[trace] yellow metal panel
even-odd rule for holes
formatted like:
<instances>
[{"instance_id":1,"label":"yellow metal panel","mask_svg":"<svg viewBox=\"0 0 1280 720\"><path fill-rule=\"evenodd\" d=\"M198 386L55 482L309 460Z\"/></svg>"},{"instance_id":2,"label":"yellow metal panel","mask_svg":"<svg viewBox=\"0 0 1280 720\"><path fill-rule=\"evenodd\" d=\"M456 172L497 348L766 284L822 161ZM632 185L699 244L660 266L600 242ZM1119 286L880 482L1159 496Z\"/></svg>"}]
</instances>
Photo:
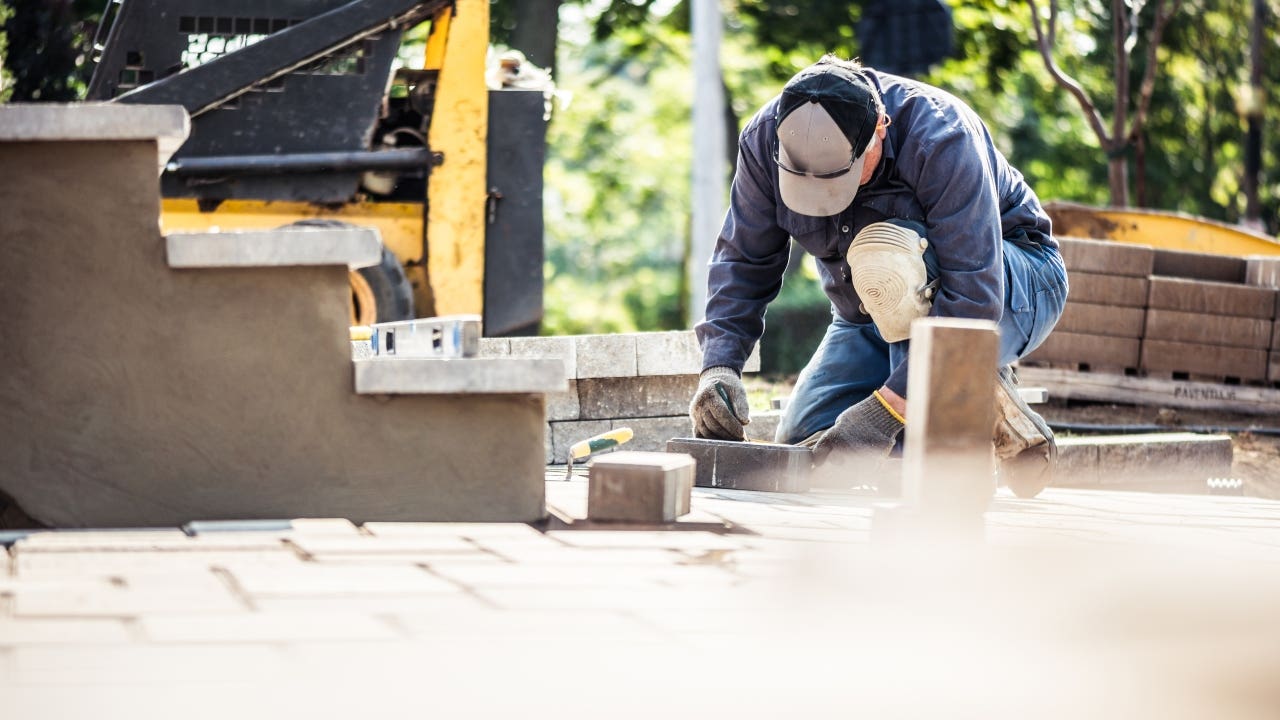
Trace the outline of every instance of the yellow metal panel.
<instances>
[{"instance_id":1,"label":"yellow metal panel","mask_svg":"<svg viewBox=\"0 0 1280 720\"><path fill-rule=\"evenodd\" d=\"M483 309L486 185L486 157L488 94L484 76L489 28L489 0L457 0L445 43L445 52L437 83L433 117L429 134L430 149L444 153L444 164L433 170L428 186L429 209L427 227L428 273L435 300L435 314L481 313Z\"/></svg>"},{"instance_id":2,"label":"yellow metal panel","mask_svg":"<svg viewBox=\"0 0 1280 720\"><path fill-rule=\"evenodd\" d=\"M1280 242L1269 236L1240 227L1185 214L1132 208L1097 208L1067 203L1049 203L1046 207L1054 221L1055 235L1115 240L1119 242L1146 245L1164 249L1235 256L1260 255L1280 255Z\"/></svg>"},{"instance_id":3,"label":"yellow metal panel","mask_svg":"<svg viewBox=\"0 0 1280 720\"><path fill-rule=\"evenodd\" d=\"M422 205L418 203L381 203L359 202L333 207L297 202L274 202L243 200L225 200L213 212L201 212L195 200L177 199L164 199L162 207L161 225L164 232L205 231L215 228L225 231L276 228L302 219L319 218L332 219L378 229L384 244L404 262L420 261L423 253L422 228Z\"/></svg>"},{"instance_id":4,"label":"yellow metal panel","mask_svg":"<svg viewBox=\"0 0 1280 720\"><path fill-rule=\"evenodd\" d=\"M443 10L433 19L424 54L424 70L439 70L443 64L445 49L445 41L448 36L450 23L453 16L453 7Z\"/></svg>"}]
</instances>

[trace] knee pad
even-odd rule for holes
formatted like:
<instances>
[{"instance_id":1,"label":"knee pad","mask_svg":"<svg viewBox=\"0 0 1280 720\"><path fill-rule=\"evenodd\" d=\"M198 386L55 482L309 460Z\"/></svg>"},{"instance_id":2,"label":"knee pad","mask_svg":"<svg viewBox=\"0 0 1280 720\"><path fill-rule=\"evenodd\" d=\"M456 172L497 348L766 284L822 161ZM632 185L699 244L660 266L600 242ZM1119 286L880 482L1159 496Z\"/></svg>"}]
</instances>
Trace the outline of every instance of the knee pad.
<instances>
[{"instance_id":1,"label":"knee pad","mask_svg":"<svg viewBox=\"0 0 1280 720\"><path fill-rule=\"evenodd\" d=\"M886 342L897 342L909 338L911 321L929 314L937 281L931 283L924 256L929 242L913 227L893 222L878 222L866 226L853 239L846 257L851 273L852 283L861 300L863 311L870 316Z\"/></svg>"}]
</instances>

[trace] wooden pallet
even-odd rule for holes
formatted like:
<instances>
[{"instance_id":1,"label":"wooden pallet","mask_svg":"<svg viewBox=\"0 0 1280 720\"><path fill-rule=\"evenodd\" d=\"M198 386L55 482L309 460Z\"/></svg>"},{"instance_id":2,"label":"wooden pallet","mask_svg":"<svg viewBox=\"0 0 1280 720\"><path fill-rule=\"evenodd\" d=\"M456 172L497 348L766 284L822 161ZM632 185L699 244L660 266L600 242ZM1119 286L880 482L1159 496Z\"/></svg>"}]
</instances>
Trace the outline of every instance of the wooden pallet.
<instances>
[{"instance_id":1,"label":"wooden pallet","mask_svg":"<svg viewBox=\"0 0 1280 720\"><path fill-rule=\"evenodd\" d=\"M1087 372L1047 367L1019 366L1017 371L1022 384L1046 387L1053 400L1076 400L1206 410L1216 410L1261 415L1280 415L1280 389L1199 381L1165 379L1098 372Z\"/></svg>"}]
</instances>

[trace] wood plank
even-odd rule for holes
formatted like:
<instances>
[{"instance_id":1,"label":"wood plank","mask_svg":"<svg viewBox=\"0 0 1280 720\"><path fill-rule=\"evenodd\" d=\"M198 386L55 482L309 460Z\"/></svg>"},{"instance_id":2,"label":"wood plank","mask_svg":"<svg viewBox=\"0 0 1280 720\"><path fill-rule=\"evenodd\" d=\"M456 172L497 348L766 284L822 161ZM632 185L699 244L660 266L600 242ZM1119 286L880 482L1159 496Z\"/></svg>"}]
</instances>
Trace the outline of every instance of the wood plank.
<instances>
[{"instance_id":1,"label":"wood plank","mask_svg":"<svg viewBox=\"0 0 1280 720\"><path fill-rule=\"evenodd\" d=\"M1047 387L1052 397L1058 400L1076 400L1206 410L1217 410L1259 415L1274 415L1280 412L1280 390L1269 388L1224 385L1212 383L1165 380L1099 373L1085 373L1068 370L1023 366L1018 369L1021 383Z\"/></svg>"}]
</instances>

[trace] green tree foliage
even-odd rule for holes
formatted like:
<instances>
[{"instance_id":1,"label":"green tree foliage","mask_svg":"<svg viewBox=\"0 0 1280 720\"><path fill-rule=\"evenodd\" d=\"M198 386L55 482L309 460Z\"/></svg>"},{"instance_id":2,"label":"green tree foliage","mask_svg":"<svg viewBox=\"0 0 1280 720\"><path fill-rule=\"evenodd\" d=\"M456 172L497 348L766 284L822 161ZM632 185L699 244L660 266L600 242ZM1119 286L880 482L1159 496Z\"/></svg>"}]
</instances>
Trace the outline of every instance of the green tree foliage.
<instances>
[{"instance_id":1,"label":"green tree foliage","mask_svg":"<svg viewBox=\"0 0 1280 720\"><path fill-rule=\"evenodd\" d=\"M0 103L7 101L12 92L10 87L12 80L10 75L4 66L7 53L7 35L4 29L8 19L13 12L4 2L0 2Z\"/></svg>"},{"instance_id":2,"label":"green tree foliage","mask_svg":"<svg viewBox=\"0 0 1280 720\"><path fill-rule=\"evenodd\" d=\"M64 102L82 98L93 70L89 52L97 14L101 9L101 0L6 0L11 13L4 23L3 31L8 41L4 65L13 78L11 100Z\"/></svg>"}]
</instances>

